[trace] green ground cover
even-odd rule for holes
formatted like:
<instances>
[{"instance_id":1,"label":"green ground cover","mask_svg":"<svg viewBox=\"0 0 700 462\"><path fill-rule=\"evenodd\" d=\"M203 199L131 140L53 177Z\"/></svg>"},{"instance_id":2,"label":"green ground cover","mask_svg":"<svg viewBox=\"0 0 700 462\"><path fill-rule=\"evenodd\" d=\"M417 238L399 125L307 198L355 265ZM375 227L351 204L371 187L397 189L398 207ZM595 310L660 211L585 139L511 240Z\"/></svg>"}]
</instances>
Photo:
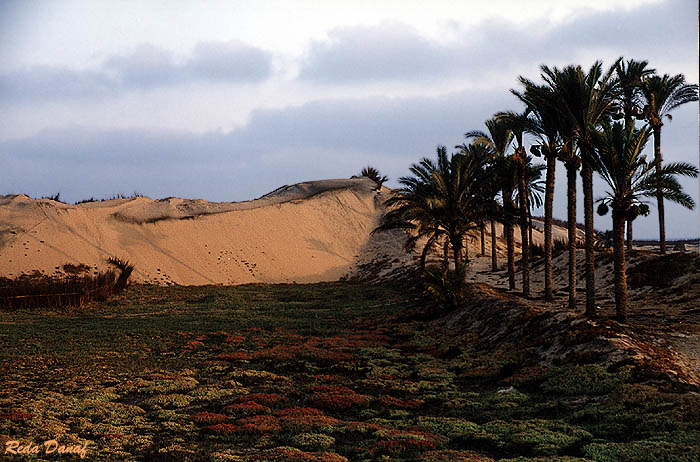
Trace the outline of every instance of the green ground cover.
<instances>
[{"instance_id":1,"label":"green ground cover","mask_svg":"<svg viewBox=\"0 0 700 462\"><path fill-rule=\"evenodd\" d=\"M25 311L1 312L0 449L7 460L54 460L77 456L51 454L13 455L5 453L8 441L40 444L52 438L65 445L86 444L86 460L319 461L581 461L700 461L700 395L690 392L667 392L664 383L635 383L626 369L610 372L596 365L538 366L529 351L512 344L483 350L476 335L431 327L430 323L397 318L395 314L425 303L397 288L340 283L307 285L255 285L232 287L171 287L135 286L109 301L95 304L80 312Z\"/></svg>"}]
</instances>

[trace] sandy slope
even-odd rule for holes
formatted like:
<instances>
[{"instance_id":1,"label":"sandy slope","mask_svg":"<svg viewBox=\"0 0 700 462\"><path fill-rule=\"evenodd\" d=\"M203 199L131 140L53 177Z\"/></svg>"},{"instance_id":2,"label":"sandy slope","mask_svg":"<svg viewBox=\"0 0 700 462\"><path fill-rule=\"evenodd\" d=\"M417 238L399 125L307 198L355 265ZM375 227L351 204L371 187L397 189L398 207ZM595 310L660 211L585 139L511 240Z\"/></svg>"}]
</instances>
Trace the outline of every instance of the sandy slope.
<instances>
[{"instance_id":1,"label":"sandy slope","mask_svg":"<svg viewBox=\"0 0 700 462\"><path fill-rule=\"evenodd\" d=\"M14 277L37 270L50 274L66 263L83 263L95 268L104 268L106 258L113 255L133 261L136 265L135 276L137 281L188 284L271 282L308 282L337 279L345 274L370 241L369 232L378 224L387 190L374 192L375 184L367 179L317 181L282 187L257 200L237 203L219 203L171 198L156 201L143 197L70 205L47 200L33 200L23 195L0 197L0 276Z\"/></svg>"},{"instance_id":2,"label":"sandy slope","mask_svg":"<svg viewBox=\"0 0 700 462\"><path fill-rule=\"evenodd\" d=\"M382 271L388 273L416 259L416 254L407 254L402 248L404 237L401 232L369 235L385 211L383 204L390 191L385 188L375 192L375 184L369 179L339 179L307 182L280 188L253 201L221 203L175 198L156 200L140 197L70 205L45 199L33 200L24 195L0 196L0 276L15 277L38 270L46 274L58 272L64 264L88 264L93 270L104 269L109 255L127 259L136 264L134 279L141 282L192 284L235 284L255 282L312 282L334 280L347 275L351 276L379 258L385 262ZM501 226L497 225L498 248L502 258L506 252ZM476 232L470 242L470 254L474 256L480 247ZM542 242L541 224L537 222L533 234L536 242ZM566 239L566 229L554 228L554 239ZM487 226L486 244L490 250L490 237ZM516 229L515 237L518 244L520 232Z\"/></svg>"}]
</instances>

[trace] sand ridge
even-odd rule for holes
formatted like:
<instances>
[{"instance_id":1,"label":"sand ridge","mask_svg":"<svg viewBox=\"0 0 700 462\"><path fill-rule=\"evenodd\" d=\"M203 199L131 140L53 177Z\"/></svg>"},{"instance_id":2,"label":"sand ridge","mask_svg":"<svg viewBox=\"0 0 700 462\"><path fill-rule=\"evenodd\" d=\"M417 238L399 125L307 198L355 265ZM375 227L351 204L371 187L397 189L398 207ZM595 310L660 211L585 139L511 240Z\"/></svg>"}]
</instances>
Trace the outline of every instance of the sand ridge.
<instances>
[{"instance_id":1,"label":"sand ridge","mask_svg":"<svg viewBox=\"0 0 700 462\"><path fill-rule=\"evenodd\" d=\"M13 277L36 270L51 275L66 263L84 263L96 270L105 268L107 257L112 255L131 260L136 265L135 280L141 282L192 284L234 284L258 282L313 282L337 279L345 274L370 241L370 234L384 212L383 203L390 192L385 188L378 192L374 182L365 178L315 181L282 187L258 199L244 202L218 203L196 200L173 198L158 200L142 197L70 205L45 199L34 200L22 195L0 197L0 276Z\"/></svg>"}]
</instances>

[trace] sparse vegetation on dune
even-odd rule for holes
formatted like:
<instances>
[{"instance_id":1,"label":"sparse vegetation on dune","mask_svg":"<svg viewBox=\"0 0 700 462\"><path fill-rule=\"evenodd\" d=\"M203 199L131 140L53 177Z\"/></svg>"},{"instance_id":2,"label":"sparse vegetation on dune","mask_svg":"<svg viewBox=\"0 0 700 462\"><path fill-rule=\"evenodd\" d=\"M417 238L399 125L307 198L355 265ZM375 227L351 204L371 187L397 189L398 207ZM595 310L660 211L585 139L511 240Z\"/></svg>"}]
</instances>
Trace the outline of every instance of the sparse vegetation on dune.
<instances>
[{"instance_id":1,"label":"sparse vegetation on dune","mask_svg":"<svg viewBox=\"0 0 700 462\"><path fill-rule=\"evenodd\" d=\"M116 194L110 197L106 198L97 199L94 197L89 198L80 200L74 203L74 205L77 205L85 203L99 202L103 202L118 199L128 199L142 197L144 196L140 193L134 192L133 194L129 195L120 194Z\"/></svg>"},{"instance_id":2,"label":"sparse vegetation on dune","mask_svg":"<svg viewBox=\"0 0 700 462\"><path fill-rule=\"evenodd\" d=\"M375 168L371 166L367 166L361 170L360 177L366 177L374 181L377 185L376 189L380 190L384 182L388 181L388 177L385 175L382 176L379 171Z\"/></svg>"},{"instance_id":3,"label":"sparse vegetation on dune","mask_svg":"<svg viewBox=\"0 0 700 462\"><path fill-rule=\"evenodd\" d=\"M111 270L100 272L96 271L90 272L91 268L82 264L65 264L61 267L63 275L46 275L37 271L31 274L25 274L15 279L0 278L0 308L9 310L18 309L30 309L38 307L58 307L81 306L94 300L104 300L126 288L134 266L127 261L114 257L110 257L107 262L119 270L119 274Z\"/></svg>"}]
</instances>

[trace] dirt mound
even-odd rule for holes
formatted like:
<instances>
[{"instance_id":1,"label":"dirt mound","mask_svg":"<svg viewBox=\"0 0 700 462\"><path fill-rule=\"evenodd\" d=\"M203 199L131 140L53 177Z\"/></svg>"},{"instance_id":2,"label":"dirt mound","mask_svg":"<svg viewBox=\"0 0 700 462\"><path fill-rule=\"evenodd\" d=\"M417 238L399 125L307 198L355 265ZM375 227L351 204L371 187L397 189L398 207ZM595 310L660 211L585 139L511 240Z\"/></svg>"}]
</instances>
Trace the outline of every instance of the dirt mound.
<instances>
[{"instance_id":1,"label":"dirt mound","mask_svg":"<svg viewBox=\"0 0 700 462\"><path fill-rule=\"evenodd\" d=\"M546 309L484 284L476 284L471 287L469 301L463 309L450 314L437 322L449 328L463 327L477 334L484 349L512 343L520 348L532 348L534 353L543 364L598 364L615 369L625 366L632 366L634 372L646 378L670 381L681 387L696 389L700 386L700 374L686 363L683 356L672 350L648 341L632 329L604 319L591 320L569 312Z\"/></svg>"}]
</instances>

